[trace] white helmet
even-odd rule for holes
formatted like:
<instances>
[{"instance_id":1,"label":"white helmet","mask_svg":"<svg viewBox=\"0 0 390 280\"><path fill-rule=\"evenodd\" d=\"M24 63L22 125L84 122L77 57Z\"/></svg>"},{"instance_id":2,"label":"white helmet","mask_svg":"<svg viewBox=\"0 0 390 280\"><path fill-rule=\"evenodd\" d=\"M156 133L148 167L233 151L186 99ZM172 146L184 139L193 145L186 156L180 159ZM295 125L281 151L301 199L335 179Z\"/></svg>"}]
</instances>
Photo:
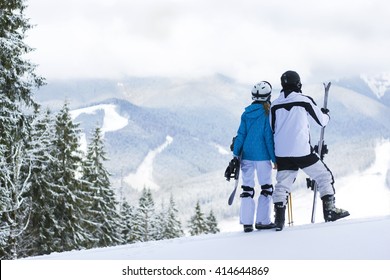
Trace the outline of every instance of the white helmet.
<instances>
[{"instance_id":1,"label":"white helmet","mask_svg":"<svg viewBox=\"0 0 390 280\"><path fill-rule=\"evenodd\" d=\"M251 92L252 94L252 100L258 101L262 101L264 102L269 101L271 97L272 87L270 83L266 81L262 81L254 85L254 86Z\"/></svg>"}]
</instances>

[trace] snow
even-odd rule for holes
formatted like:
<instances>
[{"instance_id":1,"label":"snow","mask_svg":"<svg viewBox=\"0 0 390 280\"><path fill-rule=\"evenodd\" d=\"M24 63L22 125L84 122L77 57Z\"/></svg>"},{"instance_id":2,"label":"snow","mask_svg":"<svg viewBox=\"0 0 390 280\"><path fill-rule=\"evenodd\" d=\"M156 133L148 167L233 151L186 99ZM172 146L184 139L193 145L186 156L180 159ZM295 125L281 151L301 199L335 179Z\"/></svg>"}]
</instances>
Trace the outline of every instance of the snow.
<instances>
[{"instance_id":1,"label":"snow","mask_svg":"<svg viewBox=\"0 0 390 280\"><path fill-rule=\"evenodd\" d=\"M84 114L96 114L96 111L100 110L104 110L104 116L103 123L101 127L101 131L104 138L105 131L106 132L119 130L125 127L128 123L128 119L120 115L116 110L116 105L112 104L101 104L97 105L83 108L70 111L71 116L72 120L76 119L79 115ZM87 147L87 135L84 133L80 133L80 137L79 141L80 145L80 149L86 153Z\"/></svg>"},{"instance_id":2,"label":"snow","mask_svg":"<svg viewBox=\"0 0 390 280\"><path fill-rule=\"evenodd\" d=\"M390 213L390 186L388 186L386 180L388 172L390 172L390 141L385 141L379 143L376 149L376 159L374 163L370 168L360 173L356 173L338 180L338 185L343 186L337 194L338 198L343 201L343 204L346 209L352 209L355 216L360 217L368 217L382 214L383 213ZM354 197L350 197L352 193Z\"/></svg>"},{"instance_id":3,"label":"snow","mask_svg":"<svg viewBox=\"0 0 390 280\"><path fill-rule=\"evenodd\" d=\"M365 279L372 276L381 279L390 273L390 215L387 216L340 220L335 222L310 224L288 227L281 231L267 230L245 233L239 230L212 235L205 235L141 243L105 248L59 253L16 261L2 262L2 279L27 279L35 275L41 280L48 279L68 279L122 279L126 275L134 279L161 279L155 275L147 277L140 274L139 270L168 268L196 269L205 269L208 277L180 276L180 279L243 279L243 275L217 275L218 268L227 269L231 268L267 267L271 273L264 279L314 279L329 279L330 274L333 279ZM139 273L132 275L125 272L135 269ZM172 275L167 279L175 279ZM3 278L3 274L10 276Z\"/></svg>"},{"instance_id":4,"label":"snow","mask_svg":"<svg viewBox=\"0 0 390 280\"><path fill-rule=\"evenodd\" d=\"M154 182L153 177L153 162L156 156L160 153L173 142L173 138L168 135L165 142L154 150L149 151L149 152L143 161L137 169L136 173L131 173L126 176L124 180L127 184L136 189L141 190L145 187L147 187L152 190L156 190L160 188L158 184Z\"/></svg>"},{"instance_id":5,"label":"snow","mask_svg":"<svg viewBox=\"0 0 390 280\"><path fill-rule=\"evenodd\" d=\"M92 106L80 109L70 111L72 118L72 119L76 119L80 114L94 114L99 110L104 110L105 114L104 115L104 120L102 125L101 130L103 134L106 132L119 130L124 127L128 124L128 119L120 115L116 112L116 106L112 104L102 104L100 105Z\"/></svg>"},{"instance_id":6,"label":"snow","mask_svg":"<svg viewBox=\"0 0 390 280\"><path fill-rule=\"evenodd\" d=\"M227 155L231 154L231 151L229 151L224 147L218 144L214 143L211 144L216 148L217 148L218 152L222 155Z\"/></svg>"},{"instance_id":7,"label":"snow","mask_svg":"<svg viewBox=\"0 0 390 280\"><path fill-rule=\"evenodd\" d=\"M373 76L366 75L364 74L360 75L360 76L366 83L375 95L379 98L383 97L386 91L390 90L390 73L383 73Z\"/></svg>"},{"instance_id":8,"label":"snow","mask_svg":"<svg viewBox=\"0 0 390 280\"><path fill-rule=\"evenodd\" d=\"M255 231L251 233L245 233L240 230L212 235L204 235L193 237L186 237L175 239L132 244L107 248L95 249L52 254L48 256L42 256L31 258L37 260L161 260L260 260L301 260L305 259L328 260L390 259L390 214L389 216L341 220L331 223L319 223L288 227L279 233L272 230Z\"/></svg>"}]
</instances>

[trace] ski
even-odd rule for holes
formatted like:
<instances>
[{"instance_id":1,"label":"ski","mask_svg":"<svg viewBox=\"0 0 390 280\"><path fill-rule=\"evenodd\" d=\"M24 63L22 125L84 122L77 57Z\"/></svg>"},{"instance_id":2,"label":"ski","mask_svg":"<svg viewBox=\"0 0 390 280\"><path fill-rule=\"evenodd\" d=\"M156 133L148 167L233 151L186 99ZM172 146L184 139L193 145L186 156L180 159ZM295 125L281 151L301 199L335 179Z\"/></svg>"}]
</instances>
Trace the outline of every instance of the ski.
<instances>
[{"instance_id":1,"label":"ski","mask_svg":"<svg viewBox=\"0 0 390 280\"><path fill-rule=\"evenodd\" d=\"M235 180L235 185L233 190L229 197L228 202L228 204L229 206L233 204L231 203L233 203L236 192L238 185L238 180Z\"/></svg>"},{"instance_id":2,"label":"ski","mask_svg":"<svg viewBox=\"0 0 390 280\"><path fill-rule=\"evenodd\" d=\"M312 188L314 192L313 197L313 202L311 219L311 223L315 223L315 217L317 198L317 183L313 180L308 179L308 187ZM325 127L321 127L320 139L318 145L317 151L322 161L324 153L323 152L323 148L326 149L326 147L324 144L324 139ZM331 81L326 84L324 83L325 94L324 97L324 103L323 108L327 110L328 97L329 93L329 89L331 85Z\"/></svg>"}]
</instances>

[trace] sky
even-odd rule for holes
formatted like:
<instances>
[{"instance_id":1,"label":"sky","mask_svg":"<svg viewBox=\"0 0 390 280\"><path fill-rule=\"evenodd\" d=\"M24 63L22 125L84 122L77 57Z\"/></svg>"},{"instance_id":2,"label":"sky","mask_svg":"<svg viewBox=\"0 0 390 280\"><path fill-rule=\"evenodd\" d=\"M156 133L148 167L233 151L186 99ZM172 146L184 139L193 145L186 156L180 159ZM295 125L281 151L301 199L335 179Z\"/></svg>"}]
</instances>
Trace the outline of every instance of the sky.
<instances>
[{"instance_id":1,"label":"sky","mask_svg":"<svg viewBox=\"0 0 390 280\"><path fill-rule=\"evenodd\" d=\"M26 42L36 50L28 56L38 66L37 73L49 79L90 78L118 78L126 76L154 76L195 78L219 73L245 83L261 80L277 82L285 70L296 70L304 81L320 81L361 74L375 74L389 71L390 51L390 18L388 14L390 2L386 0L333 0L321 1L299 0L252 0L113 0L27 0L26 16L35 27L28 31Z\"/></svg>"}]
</instances>

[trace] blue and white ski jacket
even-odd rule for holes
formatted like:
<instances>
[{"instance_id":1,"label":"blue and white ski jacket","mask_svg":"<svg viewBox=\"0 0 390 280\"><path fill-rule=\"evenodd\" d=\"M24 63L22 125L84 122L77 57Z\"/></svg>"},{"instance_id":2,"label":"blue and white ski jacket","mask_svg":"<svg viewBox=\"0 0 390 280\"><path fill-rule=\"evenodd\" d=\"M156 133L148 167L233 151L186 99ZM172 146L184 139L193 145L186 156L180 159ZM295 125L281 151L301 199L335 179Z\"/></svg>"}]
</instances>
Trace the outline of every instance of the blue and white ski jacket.
<instances>
[{"instance_id":1,"label":"blue and white ski jacket","mask_svg":"<svg viewBox=\"0 0 390 280\"><path fill-rule=\"evenodd\" d=\"M275 163L273 135L270 127L269 118L264 109L262 103L252 103L250 106L246 107L242 115L240 124L234 144L233 154L239 157L242 151L241 159L247 160L258 161L270 160Z\"/></svg>"},{"instance_id":2,"label":"blue and white ski jacket","mask_svg":"<svg viewBox=\"0 0 390 280\"><path fill-rule=\"evenodd\" d=\"M329 116L323 113L313 100L312 98L297 92L293 92L286 94L282 91L277 99L272 102L270 117L271 128L274 133L275 155L278 157L300 157L309 155L312 151L310 140L310 132L309 117L313 119L318 125L322 127L326 126L329 120Z\"/></svg>"}]
</instances>

